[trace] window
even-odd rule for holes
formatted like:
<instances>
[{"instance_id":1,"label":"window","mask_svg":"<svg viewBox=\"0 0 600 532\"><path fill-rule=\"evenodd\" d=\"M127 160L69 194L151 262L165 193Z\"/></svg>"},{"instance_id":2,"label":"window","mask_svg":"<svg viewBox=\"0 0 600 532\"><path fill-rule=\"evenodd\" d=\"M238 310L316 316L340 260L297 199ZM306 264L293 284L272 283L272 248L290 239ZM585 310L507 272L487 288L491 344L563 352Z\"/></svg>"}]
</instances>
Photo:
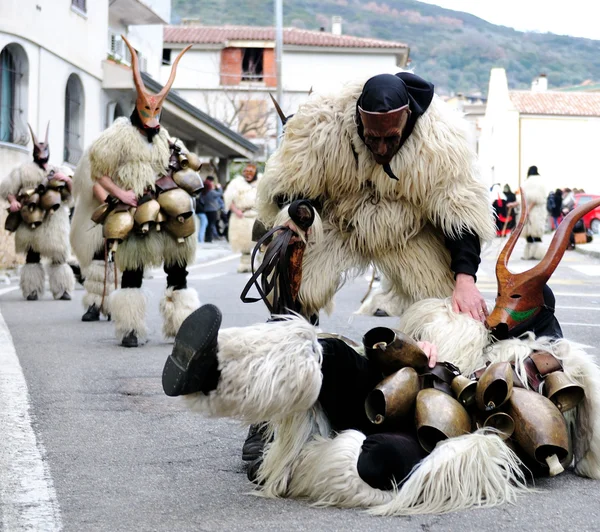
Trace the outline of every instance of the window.
<instances>
[{"instance_id":1,"label":"window","mask_svg":"<svg viewBox=\"0 0 600 532\"><path fill-rule=\"evenodd\" d=\"M87 12L86 7L86 0L71 0L72 7L73 7L84 13L86 13Z\"/></svg>"},{"instance_id":2,"label":"window","mask_svg":"<svg viewBox=\"0 0 600 532\"><path fill-rule=\"evenodd\" d=\"M171 54L172 50L170 49L164 48L162 54L162 64L165 65L171 65Z\"/></svg>"},{"instance_id":3,"label":"window","mask_svg":"<svg viewBox=\"0 0 600 532\"><path fill-rule=\"evenodd\" d=\"M0 53L0 141L26 145L29 139L26 123L26 107L28 68L27 57L22 47L16 44L8 44Z\"/></svg>"},{"instance_id":4,"label":"window","mask_svg":"<svg viewBox=\"0 0 600 532\"><path fill-rule=\"evenodd\" d=\"M242 67L242 81L263 81L263 55L264 49L260 48L248 48L243 50Z\"/></svg>"},{"instance_id":5,"label":"window","mask_svg":"<svg viewBox=\"0 0 600 532\"><path fill-rule=\"evenodd\" d=\"M71 74L68 79L66 88L65 99L65 115L64 138L64 160L69 163L74 165L78 163L82 154L83 138L84 95L82 83L76 74Z\"/></svg>"}]
</instances>

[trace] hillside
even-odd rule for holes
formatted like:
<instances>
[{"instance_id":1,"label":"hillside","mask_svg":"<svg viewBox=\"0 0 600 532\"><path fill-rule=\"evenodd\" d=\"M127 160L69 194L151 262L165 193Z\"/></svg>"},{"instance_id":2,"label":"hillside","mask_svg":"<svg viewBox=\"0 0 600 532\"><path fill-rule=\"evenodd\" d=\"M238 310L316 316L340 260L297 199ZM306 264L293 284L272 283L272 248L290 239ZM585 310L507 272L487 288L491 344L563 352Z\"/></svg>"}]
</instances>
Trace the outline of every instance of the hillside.
<instances>
[{"instance_id":1,"label":"hillside","mask_svg":"<svg viewBox=\"0 0 600 532\"><path fill-rule=\"evenodd\" d=\"M600 41L555 35L516 31L510 28L491 24L470 14L445 9L413 0L372 1L368 0L295 0L284 4L284 25L309 29L330 28L332 15L343 17L343 33L406 42L410 47L411 67L416 73L433 81L439 93L463 92L467 93L479 91L486 95L489 72L492 67L506 67L510 88L528 88L533 78L542 73L547 73L550 88L575 85L589 79L600 80ZM178 23L184 18L197 18L206 25L241 24L269 26L273 24L273 0L173 0L172 23Z\"/></svg>"}]
</instances>

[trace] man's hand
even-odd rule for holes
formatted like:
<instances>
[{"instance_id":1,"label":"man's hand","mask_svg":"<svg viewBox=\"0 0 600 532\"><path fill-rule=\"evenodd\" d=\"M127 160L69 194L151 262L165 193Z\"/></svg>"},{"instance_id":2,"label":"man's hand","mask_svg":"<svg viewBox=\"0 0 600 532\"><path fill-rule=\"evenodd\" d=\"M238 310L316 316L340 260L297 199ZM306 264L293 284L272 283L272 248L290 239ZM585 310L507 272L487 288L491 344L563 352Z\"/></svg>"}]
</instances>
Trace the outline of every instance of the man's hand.
<instances>
[{"instance_id":1,"label":"man's hand","mask_svg":"<svg viewBox=\"0 0 600 532\"><path fill-rule=\"evenodd\" d=\"M21 203L15 200L12 200L10 203L10 212L19 212L22 207Z\"/></svg>"},{"instance_id":2,"label":"man's hand","mask_svg":"<svg viewBox=\"0 0 600 532\"><path fill-rule=\"evenodd\" d=\"M429 342L424 341L420 341L416 343L423 351L427 355L428 359L428 364L431 369L437 364L437 358L438 354L436 345Z\"/></svg>"},{"instance_id":3,"label":"man's hand","mask_svg":"<svg viewBox=\"0 0 600 532\"><path fill-rule=\"evenodd\" d=\"M68 184L72 182L72 179L68 176L60 172L56 172L52 175L52 179L56 179L57 180L62 181Z\"/></svg>"},{"instance_id":4,"label":"man's hand","mask_svg":"<svg viewBox=\"0 0 600 532\"><path fill-rule=\"evenodd\" d=\"M240 211L242 210L236 208L234 211L234 213L236 216L236 217L240 218L240 219L244 217L243 211Z\"/></svg>"},{"instance_id":5,"label":"man's hand","mask_svg":"<svg viewBox=\"0 0 600 532\"><path fill-rule=\"evenodd\" d=\"M120 201L124 203L133 207L137 207L137 197L133 190L121 190L117 196Z\"/></svg>"},{"instance_id":6,"label":"man's hand","mask_svg":"<svg viewBox=\"0 0 600 532\"><path fill-rule=\"evenodd\" d=\"M471 275L459 273L456 277L456 282L452 297L452 307L455 312L467 314L477 321L485 322L488 312L485 301L475 284L475 280Z\"/></svg>"}]
</instances>

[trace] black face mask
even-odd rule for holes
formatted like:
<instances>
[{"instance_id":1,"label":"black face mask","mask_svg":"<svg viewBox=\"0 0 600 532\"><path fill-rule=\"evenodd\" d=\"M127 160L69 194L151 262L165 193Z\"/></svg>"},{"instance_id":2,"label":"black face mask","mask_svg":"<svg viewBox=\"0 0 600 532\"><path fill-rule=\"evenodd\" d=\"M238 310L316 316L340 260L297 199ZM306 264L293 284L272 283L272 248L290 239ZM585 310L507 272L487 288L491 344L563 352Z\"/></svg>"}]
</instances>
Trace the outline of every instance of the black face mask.
<instances>
[{"instance_id":1,"label":"black face mask","mask_svg":"<svg viewBox=\"0 0 600 532\"><path fill-rule=\"evenodd\" d=\"M154 137L159 133L160 129L160 125L154 128L149 128L145 126L142 122L135 107L130 117L131 123L147 136L148 142L152 142Z\"/></svg>"}]
</instances>

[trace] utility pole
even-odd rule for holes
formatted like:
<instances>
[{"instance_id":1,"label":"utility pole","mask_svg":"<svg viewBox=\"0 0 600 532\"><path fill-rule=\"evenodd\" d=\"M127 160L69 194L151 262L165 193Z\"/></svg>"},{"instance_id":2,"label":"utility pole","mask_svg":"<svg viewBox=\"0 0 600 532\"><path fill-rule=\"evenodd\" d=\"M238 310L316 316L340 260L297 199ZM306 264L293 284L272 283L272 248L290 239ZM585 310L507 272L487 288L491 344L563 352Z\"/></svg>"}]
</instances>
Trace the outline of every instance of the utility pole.
<instances>
[{"instance_id":1,"label":"utility pole","mask_svg":"<svg viewBox=\"0 0 600 532\"><path fill-rule=\"evenodd\" d=\"M282 0L275 0L275 49L276 71L276 78L277 88L276 95L277 102L281 105L283 104L282 99L283 94L282 81L282 60L283 38L283 15ZM281 136L283 132L281 120L277 117L276 120L277 128L276 145L279 146Z\"/></svg>"}]
</instances>

